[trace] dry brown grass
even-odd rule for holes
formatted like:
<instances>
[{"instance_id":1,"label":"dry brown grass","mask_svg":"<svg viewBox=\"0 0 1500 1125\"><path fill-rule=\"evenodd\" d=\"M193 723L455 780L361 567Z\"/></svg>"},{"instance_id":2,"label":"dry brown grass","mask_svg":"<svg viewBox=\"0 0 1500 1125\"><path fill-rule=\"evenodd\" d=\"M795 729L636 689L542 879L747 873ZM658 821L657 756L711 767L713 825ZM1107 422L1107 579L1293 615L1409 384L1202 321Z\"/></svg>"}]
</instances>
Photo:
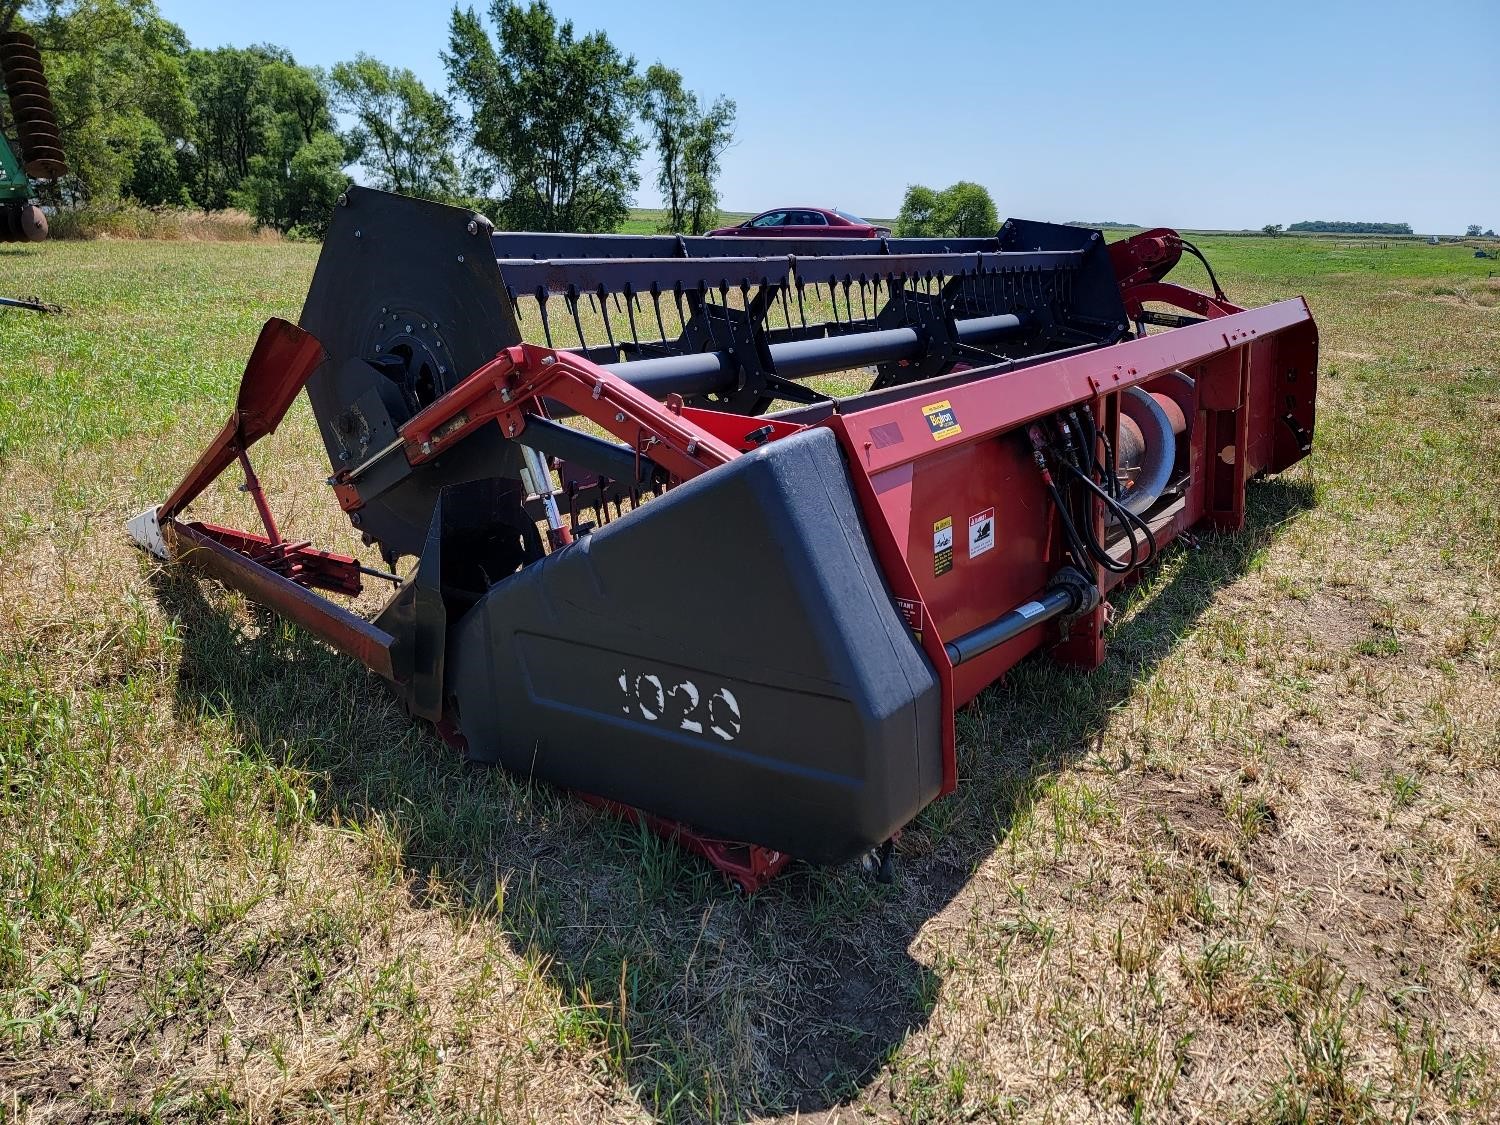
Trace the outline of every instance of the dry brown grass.
<instances>
[{"instance_id":1,"label":"dry brown grass","mask_svg":"<svg viewBox=\"0 0 1500 1125\"><path fill-rule=\"evenodd\" d=\"M122 202L111 206L58 211L50 220L51 238L68 240L120 240L264 242L281 242L283 237L273 228L257 226L249 213L234 209L209 212L184 208L149 208Z\"/></svg>"},{"instance_id":2,"label":"dry brown grass","mask_svg":"<svg viewBox=\"0 0 1500 1125\"><path fill-rule=\"evenodd\" d=\"M797 1116L801 1120L1492 1120L1500 1117L1500 699L1496 687L1499 519L1489 456L1500 438L1500 324L1482 302L1422 299L1484 287L1448 249L1340 250L1289 238L1204 241L1231 291L1255 303L1306 290L1324 333L1318 452L1302 467L1252 488L1249 529L1178 551L1117 606L1110 660L1089 677L1032 662L960 715L962 784L903 837L894 887L852 870L796 870L748 902L671 847L542 788L467 770L360 670L210 584L156 570L126 545L120 522L164 493L220 422L261 319L295 314L316 252L304 246L56 245L5 253L18 287L69 306L69 318L0 318L0 834L0 1115L19 1120L634 1120ZM311 418L301 405L259 459L276 505L303 534L348 548L349 530L312 482L322 479ZM243 497L221 488L203 509L243 517Z\"/></svg>"}]
</instances>

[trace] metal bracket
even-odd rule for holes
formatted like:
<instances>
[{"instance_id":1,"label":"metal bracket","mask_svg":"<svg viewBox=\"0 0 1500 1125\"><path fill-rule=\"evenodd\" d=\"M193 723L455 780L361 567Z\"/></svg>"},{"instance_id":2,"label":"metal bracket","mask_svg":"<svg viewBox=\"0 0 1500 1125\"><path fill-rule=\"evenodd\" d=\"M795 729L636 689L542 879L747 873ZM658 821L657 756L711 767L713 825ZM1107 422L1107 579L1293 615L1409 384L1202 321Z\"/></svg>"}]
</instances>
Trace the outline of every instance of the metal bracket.
<instances>
[{"instance_id":1,"label":"metal bracket","mask_svg":"<svg viewBox=\"0 0 1500 1125\"><path fill-rule=\"evenodd\" d=\"M933 377L949 370L958 359L959 346L955 328L948 311L944 294L930 294L904 287L893 292L876 316L876 330L907 327L915 329L927 345L922 356L915 360L889 362L877 367L877 377L870 389L879 390Z\"/></svg>"},{"instance_id":2,"label":"metal bracket","mask_svg":"<svg viewBox=\"0 0 1500 1125\"><path fill-rule=\"evenodd\" d=\"M171 560L165 544L158 521L159 506L151 506L126 522L126 530L136 545L161 561L166 562Z\"/></svg>"}]
</instances>

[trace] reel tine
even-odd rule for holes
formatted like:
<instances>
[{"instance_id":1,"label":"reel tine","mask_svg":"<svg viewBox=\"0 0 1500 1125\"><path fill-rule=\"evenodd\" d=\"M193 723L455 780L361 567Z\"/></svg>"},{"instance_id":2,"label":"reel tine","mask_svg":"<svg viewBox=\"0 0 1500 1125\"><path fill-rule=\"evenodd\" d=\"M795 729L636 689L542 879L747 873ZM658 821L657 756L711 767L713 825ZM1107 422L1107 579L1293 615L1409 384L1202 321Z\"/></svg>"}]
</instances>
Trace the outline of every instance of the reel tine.
<instances>
[{"instance_id":1,"label":"reel tine","mask_svg":"<svg viewBox=\"0 0 1500 1125\"><path fill-rule=\"evenodd\" d=\"M583 330L579 314L579 295L575 289L570 286L565 298L578 335L580 347L586 350L588 346Z\"/></svg>"},{"instance_id":2,"label":"reel tine","mask_svg":"<svg viewBox=\"0 0 1500 1125\"><path fill-rule=\"evenodd\" d=\"M537 299L540 318L546 343L548 348L555 349L548 313L548 295L545 290L538 288Z\"/></svg>"},{"instance_id":3,"label":"reel tine","mask_svg":"<svg viewBox=\"0 0 1500 1125\"><path fill-rule=\"evenodd\" d=\"M718 328L715 322L718 318L708 317L707 326L716 350L727 350L733 346L732 334L728 341L721 341ZM712 305L711 295L715 291L702 283L699 290L700 299L705 307ZM727 306L728 288L727 283L721 281L718 291L720 308ZM724 324L727 331L727 320Z\"/></svg>"},{"instance_id":4,"label":"reel tine","mask_svg":"<svg viewBox=\"0 0 1500 1125\"><path fill-rule=\"evenodd\" d=\"M613 335L611 320L611 312L609 306L609 296L601 285L599 291L599 305L607 339L611 348L618 356L619 348Z\"/></svg>"},{"instance_id":5,"label":"reel tine","mask_svg":"<svg viewBox=\"0 0 1500 1125\"><path fill-rule=\"evenodd\" d=\"M662 317L660 305L660 293L657 284L653 282L651 288L651 297L659 332L659 341L664 343L668 340Z\"/></svg>"},{"instance_id":6,"label":"reel tine","mask_svg":"<svg viewBox=\"0 0 1500 1125\"><path fill-rule=\"evenodd\" d=\"M640 343L634 308L636 301L634 292L627 282L625 293L624 305L626 312L633 345L639 351Z\"/></svg>"}]
</instances>

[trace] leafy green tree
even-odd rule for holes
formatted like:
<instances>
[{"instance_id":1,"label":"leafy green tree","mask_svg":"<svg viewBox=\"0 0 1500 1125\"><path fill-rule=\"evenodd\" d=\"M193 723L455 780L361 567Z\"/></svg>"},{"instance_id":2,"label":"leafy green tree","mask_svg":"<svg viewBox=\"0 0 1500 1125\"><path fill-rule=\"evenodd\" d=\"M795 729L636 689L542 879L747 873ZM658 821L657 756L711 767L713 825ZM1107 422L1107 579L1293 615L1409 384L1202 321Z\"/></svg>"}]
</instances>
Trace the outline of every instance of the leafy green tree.
<instances>
[{"instance_id":1,"label":"leafy green tree","mask_svg":"<svg viewBox=\"0 0 1500 1125\"><path fill-rule=\"evenodd\" d=\"M249 171L252 158L262 152L271 114L263 100L262 71L273 62L289 63L291 56L280 48L264 45L245 48L226 47L213 50L194 50L188 60L189 87L194 107L190 192L194 201L205 210L220 210L230 205L232 195L239 190Z\"/></svg>"},{"instance_id":2,"label":"leafy green tree","mask_svg":"<svg viewBox=\"0 0 1500 1125\"><path fill-rule=\"evenodd\" d=\"M132 165L131 178L125 186L125 194L148 207L170 206L187 207L191 202L182 174L183 167L180 161L178 148L153 124L143 135Z\"/></svg>"},{"instance_id":3,"label":"leafy green tree","mask_svg":"<svg viewBox=\"0 0 1500 1125\"><path fill-rule=\"evenodd\" d=\"M974 182L960 181L938 192L922 185L912 185L908 187L897 221L896 233L903 237L973 237L994 236L999 225L996 207L987 189Z\"/></svg>"},{"instance_id":4,"label":"leafy green tree","mask_svg":"<svg viewBox=\"0 0 1500 1125\"><path fill-rule=\"evenodd\" d=\"M1281 234L1283 230L1282 224L1268 224L1262 228L1262 233L1272 237L1275 237Z\"/></svg>"},{"instance_id":5,"label":"leafy green tree","mask_svg":"<svg viewBox=\"0 0 1500 1125\"><path fill-rule=\"evenodd\" d=\"M927 237L937 234L936 221L939 208L939 193L924 185L914 184L908 186L897 218L895 233L901 237Z\"/></svg>"},{"instance_id":6,"label":"leafy green tree","mask_svg":"<svg viewBox=\"0 0 1500 1125\"><path fill-rule=\"evenodd\" d=\"M185 136L192 112L183 65L188 45L180 28L161 17L151 0L50 0L46 3L22 6L28 30L39 42L70 174L42 193L54 203L100 202L119 198L134 181L136 159L148 148L153 162Z\"/></svg>"},{"instance_id":7,"label":"leafy green tree","mask_svg":"<svg viewBox=\"0 0 1500 1125\"><path fill-rule=\"evenodd\" d=\"M460 172L454 153L458 121L448 101L427 89L411 70L390 67L362 53L354 61L336 64L330 73L330 83L335 107L354 116L355 124L345 141L371 176L374 186L404 194L449 201L460 196Z\"/></svg>"},{"instance_id":8,"label":"leafy green tree","mask_svg":"<svg viewBox=\"0 0 1500 1125\"><path fill-rule=\"evenodd\" d=\"M290 61L276 60L263 65L252 93L259 108L259 129L245 178L230 197L251 212L258 225L270 226L282 232L322 236L339 194L349 183L343 170L351 154L333 130L333 118L323 86L313 72Z\"/></svg>"},{"instance_id":9,"label":"leafy green tree","mask_svg":"<svg viewBox=\"0 0 1500 1125\"><path fill-rule=\"evenodd\" d=\"M284 59L276 59L262 68L255 91L258 103L269 116L273 128L287 131L301 143L309 143L320 134L334 131L334 120L327 92L319 72L297 65L289 56Z\"/></svg>"},{"instance_id":10,"label":"leafy green tree","mask_svg":"<svg viewBox=\"0 0 1500 1125\"><path fill-rule=\"evenodd\" d=\"M721 96L697 120L688 135L682 160L686 174L687 233L700 234L717 224L719 196L717 181L721 170L720 159L733 141L733 130L737 109L733 100Z\"/></svg>"},{"instance_id":11,"label":"leafy green tree","mask_svg":"<svg viewBox=\"0 0 1500 1125\"><path fill-rule=\"evenodd\" d=\"M545 0L533 0L524 6L511 0L492 0L487 12L497 34L494 40L475 10L453 9L450 26L450 51L444 55L452 90L468 103L472 146L486 158L487 171L499 191L499 219L512 228L552 231L612 231L625 219L638 178L636 166L644 146L632 127L638 92L634 59L621 54L602 31L578 37L570 20L559 22Z\"/></svg>"},{"instance_id":12,"label":"leafy green tree","mask_svg":"<svg viewBox=\"0 0 1500 1125\"><path fill-rule=\"evenodd\" d=\"M680 73L657 62L648 69L641 84L641 112L659 157L657 183L668 211L661 230L700 234L714 225L718 212L717 181L722 153L732 144L736 106L732 100L720 97L704 112L697 97L683 86Z\"/></svg>"},{"instance_id":13,"label":"leafy green tree","mask_svg":"<svg viewBox=\"0 0 1500 1125\"><path fill-rule=\"evenodd\" d=\"M658 160L657 187L661 193L667 214L661 229L667 232L684 231L688 187L684 153L698 110L696 97L684 88L680 72L657 63L647 69L642 86L641 113L656 149Z\"/></svg>"},{"instance_id":14,"label":"leafy green tree","mask_svg":"<svg viewBox=\"0 0 1500 1125\"><path fill-rule=\"evenodd\" d=\"M350 182L344 172L346 149L333 132L320 132L310 141L276 152L259 154L251 158L251 170L235 198L254 218L258 225L271 227L281 232L320 238L325 232L338 196Z\"/></svg>"},{"instance_id":15,"label":"leafy green tree","mask_svg":"<svg viewBox=\"0 0 1500 1125\"><path fill-rule=\"evenodd\" d=\"M951 237L982 237L995 235L999 226L997 210L989 191L975 182L959 181L941 192L934 218L940 234Z\"/></svg>"},{"instance_id":16,"label":"leafy green tree","mask_svg":"<svg viewBox=\"0 0 1500 1125\"><path fill-rule=\"evenodd\" d=\"M1480 224L1470 224L1466 230L1466 237L1477 237L1482 235L1482 228Z\"/></svg>"}]
</instances>

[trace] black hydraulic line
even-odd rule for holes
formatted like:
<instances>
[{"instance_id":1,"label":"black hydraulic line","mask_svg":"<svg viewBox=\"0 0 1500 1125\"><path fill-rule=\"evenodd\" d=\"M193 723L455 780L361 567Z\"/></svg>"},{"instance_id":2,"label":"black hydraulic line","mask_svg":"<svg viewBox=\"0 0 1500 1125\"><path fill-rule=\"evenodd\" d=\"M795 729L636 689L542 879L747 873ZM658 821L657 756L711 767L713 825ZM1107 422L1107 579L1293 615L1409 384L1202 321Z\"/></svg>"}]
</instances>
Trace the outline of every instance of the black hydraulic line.
<instances>
[{"instance_id":1,"label":"black hydraulic line","mask_svg":"<svg viewBox=\"0 0 1500 1125\"><path fill-rule=\"evenodd\" d=\"M398 587L405 581L400 575L390 572L370 567L359 563L356 568L363 574L387 581Z\"/></svg>"},{"instance_id":2,"label":"black hydraulic line","mask_svg":"<svg viewBox=\"0 0 1500 1125\"><path fill-rule=\"evenodd\" d=\"M1096 459L1093 451L1086 452L1082 444L1086 439L1081 426L1077 426L1077 411L1069 410L1055 416L1054 423L1060 433L1060 445L1053 450L1057 463L1103 499L1108 506L1114 503L1108 494L1092 481L1093 463ZM1075 510L1071 518L1065 518L1065 527L1074 535L1078 535L1088 554L1103 568L1119 573L1125 573L1136 566L1139 560L1134 535L1130 537L1131 550L1128 562L1118 564L1109 556L1094 534L1093 513L1086 497L1074 494L1070 496ZM1064 415L1073 416L1075 425L1070 428ZM1074 438L1074 428L1079 431L1077 442ZM1089 461L1085 466L1085 455Z\"/></svg>"},{"instance_id":3,"label":"black hydraulic line","mask_svg":"<svg viewBox=\"0 0 1500 1125\"><path fill-rule=\"evenodd\" d=\"M1064 528L1080 539L1088 554L1104 569L1124 575L1158 556L1158 546L1154 534L1144 520L1123 502L1123 493L1114 466L1113 452L1108 445L1107 435L1098 429L1090 407L1083 403L1077 410L1069 409L1066 414L1071 417L1083 440L1082 447L1075 446L1060 414L1057 420L1064 436L1064 448L1056 459L1082 486L1100 499L1122 529L1129 545L1129 557L1123 561L1116 562L1095 535L1086 497L1081 497L1083 510L1076 522L1063 512ZM1106 445L1106 463L1102 466L1097 457L1097 443L1102 440ZM1097 472L1104 482L1102 486L1093 479ZM1143 557L1141 547L1147 548Z\"/></svg>"},{"instance_id":4,"label":"black hydraulic line","mask_svg":"<svg viewBox=\"0 0 1500 1125\"><path fill-rule=\"evenodd\" d=\"M1180 241L1184 249L1200 260L1207 272L1214 291L1215 297L1220 300L1227 300L1226 295L1221 287L1207 258L1195 245L1184 239Z\"/></svg>"},{"instance_id":5,"label":"black hydraulic line","mask_svg":"<svg viewBox=\"0 0 1500 1125\"><path fill-rule=\"evenodd\" d=\"M1045 468L1044 463L1039 460L1038 464L1043 467L1043 479L1061 523L1073 559L1079 568L1088 568L1091 557L1095 557L1091 548L1091 542L1086 542L1069 510L1069 506L1056 482ZM1106 569L1113 568L1111 563Z\"/></svg>"},{"instance_id":6,"label":"black hydraulic line","mask_svg":"<svg viewBox=\"0 0 1500 1125\"><path fill-rule=\"evenodd\" d=\"M1129 561L1117 564L1108 554L1103 545L1094 540L1091 527L1086 533L1086 542L1090 552L1101 566L1119 573L1128 572L1156 557L1158 553L1158 547L1154 535L1143 519L1110 496L1107 492L1069 461L1062 459L1060 463L1073 474L1076 480L1099 498L1112 513L1119 524L1124 528L1130 547ZM1145 544L1149 549L1144 558L1138 557L1139 540L1136 535L1136 528L1144 533Z\"/></svg>"},{"instance_id":7,"label":"black hydraulic line","mask_svg":"<svg viewBox=\"0 0 1500 1125\"><path fill-rule=\"evenodd\" d=\"M1077 568L1082 572L1088 569L1090 556L1069 512L1069 507L1050 470L1046 449L1046 439L1040 423L1033 423L1027 430L1033 449L1033 460L1057 514L1068 544L1068 549Z\"/></svg>"}]
</instances>

